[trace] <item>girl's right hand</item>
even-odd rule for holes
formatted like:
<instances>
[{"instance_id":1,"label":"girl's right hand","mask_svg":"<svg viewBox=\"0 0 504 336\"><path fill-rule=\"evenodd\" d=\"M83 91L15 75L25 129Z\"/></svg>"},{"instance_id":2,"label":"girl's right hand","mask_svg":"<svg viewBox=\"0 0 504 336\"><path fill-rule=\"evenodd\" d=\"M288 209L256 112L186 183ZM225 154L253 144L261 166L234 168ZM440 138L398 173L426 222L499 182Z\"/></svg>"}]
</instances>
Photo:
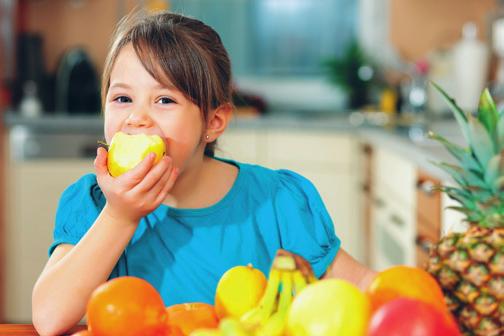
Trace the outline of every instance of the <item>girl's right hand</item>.
<instances>
[{"instance_id":1,"label":"girl's right hand","mask_svg":"<svg viewBox=\"0 0 504 336\"><path fill-rule=\"evenodd\" d=\"M173 162L170 157L166 156L157 164L153 165L155 154L151 153L144 160L131 170L115 178L109 174L107 166L107 158L108 154L106 149L100 147L97 151L97 156L94 163L98 184L105 196L107 203L106 208L110 215L115 218L130 222L138 223L140 219L156 209L165 199L172 188L178 176L179 172L178 168L173 167Z\"/></svg>"}]
</instances>

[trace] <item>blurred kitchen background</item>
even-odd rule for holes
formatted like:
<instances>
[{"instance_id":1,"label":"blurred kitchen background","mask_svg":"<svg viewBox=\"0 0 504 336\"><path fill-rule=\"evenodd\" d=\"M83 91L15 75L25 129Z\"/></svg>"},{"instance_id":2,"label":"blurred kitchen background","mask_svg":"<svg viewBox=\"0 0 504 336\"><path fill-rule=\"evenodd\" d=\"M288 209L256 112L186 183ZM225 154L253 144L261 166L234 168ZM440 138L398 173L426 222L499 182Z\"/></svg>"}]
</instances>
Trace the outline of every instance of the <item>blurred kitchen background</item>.
<instances>
[{"instance_id":1,"label":"blurred kitchen background","mask_svg":"<svg viewBox=\"0 0 504 336\"><path fill-rule=\"evenodd\" d=\"M378 270L396 264L424 265L428 248L443 232L459 228L460 215L444 210L452 202L434 190L435 185L452 183L447 176L432 165L431 160L451 160L440 147L426 138L426 131L435 130L456 142L463 143L449 112L428 81L439 83L470 113L475 110L482 87L489 87L500 105L504 104L504 1L490 0L150 0L141 1L119 0L0 0L0 158L0 322L29 322L31 318L31 288L47 260L57 202L62 191L82 174L91 172L97 143L103 136L99 96L100 75L115 22L136 7L152 11L166 9L200 18L219 32L231 56L234 73L236 115L228 131L219 141L219 156L298 171L312 180L322 195L346 250L359 260Z\"/></svg>"}]
</instances>

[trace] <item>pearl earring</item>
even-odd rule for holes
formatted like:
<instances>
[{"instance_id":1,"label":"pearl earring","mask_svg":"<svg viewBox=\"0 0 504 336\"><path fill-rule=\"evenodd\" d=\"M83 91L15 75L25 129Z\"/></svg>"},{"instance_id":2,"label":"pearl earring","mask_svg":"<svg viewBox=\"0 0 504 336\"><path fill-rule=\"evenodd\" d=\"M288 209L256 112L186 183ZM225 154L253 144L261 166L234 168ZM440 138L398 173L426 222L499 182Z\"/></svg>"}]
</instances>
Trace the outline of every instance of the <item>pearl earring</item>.
<instances>
[{"instance_id":1,"label":"pearl earring","mask_svg":"<svg viewBox=\"0 0 504 336\"><path fill-rule=\"evenodd\" d=\"M205 139L208 141L210 138L208 134L205 136Z\"/></svg>"}]
</instances>

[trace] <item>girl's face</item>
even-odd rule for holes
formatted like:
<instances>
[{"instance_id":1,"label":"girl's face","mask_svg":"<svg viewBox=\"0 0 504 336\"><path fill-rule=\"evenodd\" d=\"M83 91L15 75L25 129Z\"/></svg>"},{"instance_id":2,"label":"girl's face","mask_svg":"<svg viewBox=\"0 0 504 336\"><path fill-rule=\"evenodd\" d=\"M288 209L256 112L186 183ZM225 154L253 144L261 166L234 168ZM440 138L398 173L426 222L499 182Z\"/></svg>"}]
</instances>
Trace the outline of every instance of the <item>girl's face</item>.
<instances>
[{"instance_id":1,"label":"girl's face","mask_svg":"<svg viewBox=\"0 0 504 336\"><path fill-rule=\"evenodd\" d=\"M203 137L204 124L199 107L186 98L183 94L174 87L161 84L151 76L143 66L132 45L128 44L122 48L111 71L110 84L105 103L105 119L104 128L106 140L108 144L116 132L120 131L130 134L144 133L150 135L156 134L165 140L167 153L173 160L175 166L184 169L195 157L202 157L205 144Z\"/></svg>"}]
</instances>

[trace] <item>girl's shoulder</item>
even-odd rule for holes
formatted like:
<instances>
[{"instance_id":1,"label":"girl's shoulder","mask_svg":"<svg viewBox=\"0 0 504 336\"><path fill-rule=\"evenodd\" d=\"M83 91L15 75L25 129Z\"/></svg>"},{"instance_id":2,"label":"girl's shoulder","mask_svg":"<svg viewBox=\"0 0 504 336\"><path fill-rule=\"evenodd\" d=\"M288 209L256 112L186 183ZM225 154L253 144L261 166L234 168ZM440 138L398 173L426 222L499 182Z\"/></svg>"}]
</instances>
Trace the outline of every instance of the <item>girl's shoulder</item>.
<instances>
[{"instance_id":1,"label":"girl's shoulder","mask_svg":"<svg viewBox=\"0 0 504 336\"><path fill-rule=\"evenodd\" d=\"M71 203L76 202L80 204L92 203L97 206L100 207L105 200L102 192L97 182L96 175L93 173L89 173L84 175L80 177L74 182L67 187L63 192L59 203Z\"/></svg>"},{"instance_id":2,"label":"girl's shoulder","mask_svg":"<svg viewBox=\"0 0 504 336\"><path fill-rule=\"evenodd\" d=\"M311 197L319 198L319 194L315 186L309 179L294 171L287 169L273 169L258 165L245 163L238 163L243 178L252 189L267 193L273 196L277 196L288 195L295 200L302 202Z\"/></svg>"},{"instance_id":3,"label":"girl's shoulder","mask_svg":"<svg viewBox=\"0 0 504 336\"><path fill-rule=\"evenodd\" d=\"M97 179L95 174L93 173L88 173L81 176L70 185L70 187L74 186L82 188L83 187L91 187L96 184L97 184Z\"/></svg>"},{"instance_id":4,"label":"girl's shoulder","mask_svg":"<svg viewBox=\"0 0 504 336\"><path fill-rule=\"evenodd\" d=\"M98 185L95 174L87 174L80 177L64 190L60 198L56 212L54 232L54 239L49 249L49 256L58 245L63 243L75 245L88 230L95 221L105 204L105 198Z\"/></svg>"}]
</instances>

